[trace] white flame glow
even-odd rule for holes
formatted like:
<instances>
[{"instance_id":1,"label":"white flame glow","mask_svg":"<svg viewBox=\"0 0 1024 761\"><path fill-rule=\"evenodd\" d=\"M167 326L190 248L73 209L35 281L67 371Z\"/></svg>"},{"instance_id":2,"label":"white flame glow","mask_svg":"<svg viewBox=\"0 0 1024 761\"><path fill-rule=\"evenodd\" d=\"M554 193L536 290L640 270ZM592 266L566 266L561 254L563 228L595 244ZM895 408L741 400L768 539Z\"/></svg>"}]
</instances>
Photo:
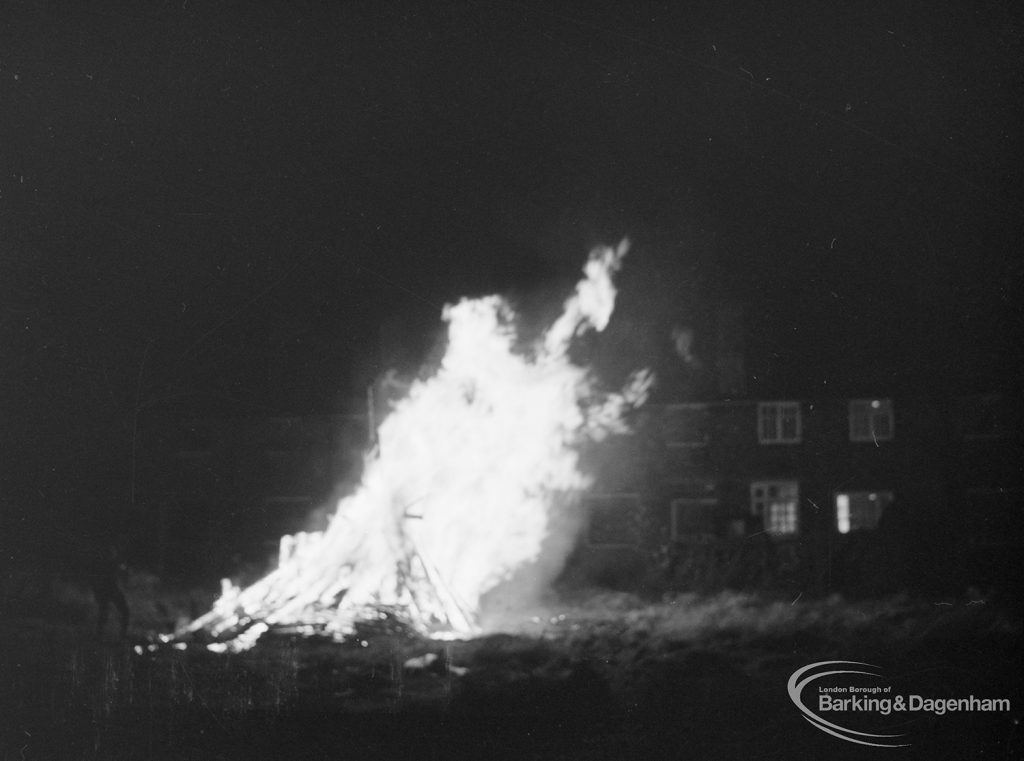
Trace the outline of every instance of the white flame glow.
<instances>
[{"instance_id":1,"label":"white flame glow","mask_svg":"<svg viewBox=\"0 0 1024 761\"><path fill-rule=\"evenodd\" d=\"M274 625L310 625L339 636L352 631L353 623L386 607L399 609L422 633L466 635L477 631L481 597L516 571L538 561L556 509L590 483L579 467L578 445L623 429L622 414L645 399L649 375L638 373L623 393L599 393L587 371L568 360L572 338L589 329L603 330L610 318L616 298L612 278L627 250L625 242L618 247L594 250L574 294L529 356L515 350L514 316L507 302L496 296L463 300L444 309L449 344L438 371L427 380L417 381L379 427L377 456L368 459L359 488L339 502L326 531L283 537L278 569L244 590L228 584L211 611L188 627L193 632L203 629L221 640L218 649L244 649Z\"/></svg>"}]
</instances>

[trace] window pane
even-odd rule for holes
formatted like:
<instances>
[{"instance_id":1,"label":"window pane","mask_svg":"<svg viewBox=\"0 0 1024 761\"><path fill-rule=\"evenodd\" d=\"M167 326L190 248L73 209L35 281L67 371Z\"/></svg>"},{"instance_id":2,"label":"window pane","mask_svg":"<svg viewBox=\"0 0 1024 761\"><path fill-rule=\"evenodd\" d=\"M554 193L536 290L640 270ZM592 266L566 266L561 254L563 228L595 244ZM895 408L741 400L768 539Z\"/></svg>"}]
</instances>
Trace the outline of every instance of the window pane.
<instances>
[{"instance_id":1,"label":"window pane","mask_svg":"<svg viewBox=\"0 0 1024 761\"><path fill-rule=\"evenodd\" d=\"M885 491L874 492L864 491L837 494L835 499L836 509L836 528L841 533L848 533L852 531L869 530L876 529L886 507L893 502L893 492Z\"/></svg>"},{"instance_id":2,"label":"window pane","mask_svg":"<svg viewBox=\"0 0 1024 761\"><path fill-rule=\"evenodd\" d=\"M847 534L851 530L850 497L846 494L838 494L836 497L836 510L837 528L840 533Z\"/></svg>"},{"instance_id":3,"label":"window pane","mask_svg":"<svg viewBox=\"0 0 1024 761\"><path fill-rule=\"evenodd\" d=\"M801 431L800 408L799 402L779 402L769 403L758 404L758 434L760 443L788 443L799 442L801 438Z\"/></svg>"},{"instance_id":4,"label":"window pane","mask_svg":"<svg viewBox=\"0 0 1024 761\"><path fill-rule=\"evenodd\" d=\"M796 532L796 514L797 506L795 502L789 501L770 502L766 523L766 530L772 534L790 534Z\"/></svg>"},{"instance_id":5,"label":"window pane","mask_svg":"<svg viewBox=\"0 0 1024 761\"><path fill-rule=\"evenodd\" d=\"M765 529L769 534L797 534L799 521L799 484L795 481L777 481L775 482L756 482L751 485L751 505L753 515L763 515Z\"/></svg>"},{"instance_id":6,"label":"window pane","mask_svg":"<svg viewBox=\"0 0 1024 761\"><path fill-rule=\"evenodd\" d=\"M783 409L781 438L787 440L793 440L799 438L798 424L795 410L789 408Z\"/></svg>"},{"instance_id":7,"label":"window pane","mask_svg":"<svg viewBox=\"0 0 1024 761\"><path fill-rule=\"evenodd\" d=\"M862 399L850 401L850 439L854 441L875 442L893 439L893 423L892 402L888 399Z\"/></svg>"},{"instance_id":8,"label":"window pane","mask_svg":"<svg viewBox=\"0 0 1024 761\"><path fill-rule=\"evenodd\" d=\"M891 409L887 408L877 412L874 416L874 433L876 438L881 439L888 439L892 437L891 414Z\"/></svg>"}]
</instances>

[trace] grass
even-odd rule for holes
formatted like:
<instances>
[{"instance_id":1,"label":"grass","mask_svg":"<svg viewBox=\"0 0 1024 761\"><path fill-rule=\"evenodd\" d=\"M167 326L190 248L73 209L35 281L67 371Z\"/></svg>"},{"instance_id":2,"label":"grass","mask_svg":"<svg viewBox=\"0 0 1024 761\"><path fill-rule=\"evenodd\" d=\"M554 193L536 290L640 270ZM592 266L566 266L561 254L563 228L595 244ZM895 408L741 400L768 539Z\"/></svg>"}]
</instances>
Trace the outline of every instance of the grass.
<instances>
[{"instance_id":1,"label":"grass","mask_svg":"<svg viewBox=\"0 0 1024 761\"><path fill-rule=\"evenodd\" d=\"M267 637L248 653L218 656L196 647L138 655L129 644L98 641L90 632L88 616L71 625L46 617L6 617L0 625L0 699L4 706L0 759L457 758L811 757L858 758L864 749L830 738L804 723L786 696L785 683L794 668L823 659L867 660L922 694L1007 696L1018 707L1021 623L1017 613L980 602L896 598L850 602L837 597L821 600L784 600L749 594L681 595L655 604L626 594L591 592L536 608L505 632L462 642L441 643L399 633L365 635L343 644L290 637ZM1011 717L951 717L916 727L913 751L923 757L1007 756L1022 749ZM421 669L406 665L426 653L438 658Z\"/></svg>"}]
</instances>

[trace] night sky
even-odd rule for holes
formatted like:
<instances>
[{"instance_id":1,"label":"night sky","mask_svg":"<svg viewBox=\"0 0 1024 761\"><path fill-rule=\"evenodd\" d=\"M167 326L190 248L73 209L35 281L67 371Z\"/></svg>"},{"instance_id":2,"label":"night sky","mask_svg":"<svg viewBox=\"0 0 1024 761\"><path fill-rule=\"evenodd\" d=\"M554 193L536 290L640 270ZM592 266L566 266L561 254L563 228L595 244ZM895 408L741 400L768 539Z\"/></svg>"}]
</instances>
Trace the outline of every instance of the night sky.
<instances>
[{"instance_id":1,"label":"night sky","mask_svg":"<svg viewBox=\"0 0 1024 761\"><path fill-rule=\"evenodd\" d=\"M1020 332L1022 18L1010 3L859 3L839 10L816 3L519 3L467 4L142 1L7 2L0 16L0 423L6 470L35 473L98 448L122 452L132 421L159 410L329 411L344 408L390 359L414 366L437 334L441 305L462 295L509 291L525 304L561 300L592 244L629 235L636 243L623 276L623 298L640 318L626 330L658 330L688 287L743 301L752 362L762 369L751 393L803 395L851 386L876 393L1013 388Z\"/></svg>"}]
</instances>

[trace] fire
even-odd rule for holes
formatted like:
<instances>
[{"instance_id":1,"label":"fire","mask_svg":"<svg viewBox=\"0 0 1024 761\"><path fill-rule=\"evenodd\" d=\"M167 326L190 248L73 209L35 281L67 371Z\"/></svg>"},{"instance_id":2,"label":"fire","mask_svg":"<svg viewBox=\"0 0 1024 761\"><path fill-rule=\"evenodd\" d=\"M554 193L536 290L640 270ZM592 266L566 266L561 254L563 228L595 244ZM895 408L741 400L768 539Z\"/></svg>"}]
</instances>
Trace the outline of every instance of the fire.
<instances>
[{"instance_id":1,"label":"fire","mask_svg":"<svg viewBox=\"0 0 1024 761\"><path fill-rule=\"evenodd\" d=\"M377 452L367 458L361 483L354 493L340 500L326 530L282 537L278 568L245 590L224 582L223 593L210 612L192 623L189 632L204 630L216 638L213 649L243 650L271 627L306 626L339 637L352 632L355 622L381 615L381 610L398 610L418 631L435 636L467 636L478 632L481 597L515 573L538 562L557 513L592 482L579 466L579 445L624 430L623 413L644 400L651 376L637 372L622 393L600 393L589 371L570 362L569 347L574 337L590 329L603 330L611 317L616 293L612 280L628 248L625 241L616 248L602 247L592 253L579 283L558 318L529 352L516 351L515 315L506 300L496 296L464 300L445 308L443 316L448 325L447 348L438 370L431 378L416 382L379 427Z\"/></svg>"}]
</instances>

